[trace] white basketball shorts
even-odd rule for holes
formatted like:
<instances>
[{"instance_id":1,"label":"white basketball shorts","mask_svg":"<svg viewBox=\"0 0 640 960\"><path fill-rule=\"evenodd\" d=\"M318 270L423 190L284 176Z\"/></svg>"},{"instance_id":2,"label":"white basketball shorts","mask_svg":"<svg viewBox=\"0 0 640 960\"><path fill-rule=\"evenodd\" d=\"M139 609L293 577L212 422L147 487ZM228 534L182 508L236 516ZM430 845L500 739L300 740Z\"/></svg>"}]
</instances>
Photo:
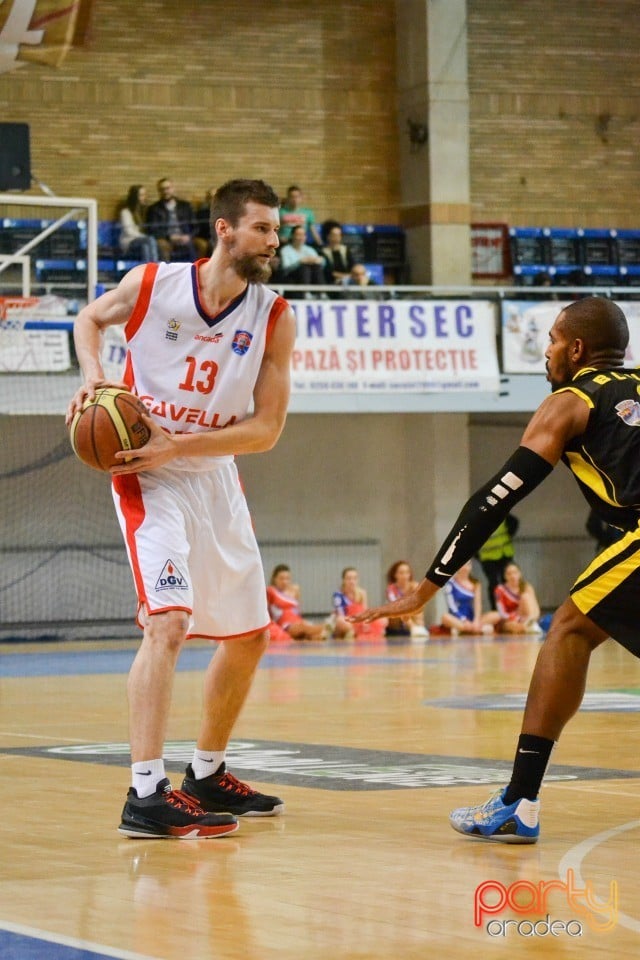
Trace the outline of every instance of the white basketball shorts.
<instances>
[{"instance_id":1,"label":"white basketball shorts","mask_svg":"<svg viewBox=\"0 0 640 960\"><path fill-rule=\"evenodd\" d=\"M208 471L184 471L165 467L139 474L113 477L113 497L134 578L138 601L137 625L142 626L142 607L151 615L167 610L185 610L191 617L187 635L217 640L243 636L266 628L269 623L263 567L245 498L240 485L235 462L229 457Z\"/></svg>"}]
</instances>

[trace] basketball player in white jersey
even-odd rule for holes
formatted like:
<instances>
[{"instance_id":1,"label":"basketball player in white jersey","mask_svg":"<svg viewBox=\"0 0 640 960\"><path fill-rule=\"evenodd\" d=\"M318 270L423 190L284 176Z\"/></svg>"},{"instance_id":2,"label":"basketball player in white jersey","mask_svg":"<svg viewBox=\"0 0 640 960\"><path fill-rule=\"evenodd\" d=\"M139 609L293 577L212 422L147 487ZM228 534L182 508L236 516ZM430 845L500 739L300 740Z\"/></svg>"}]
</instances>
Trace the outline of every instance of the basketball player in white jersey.
<instances>
[{"instance_id":1,"label":"basketball player in white jersey","mask_svg":"<svg viewBox=\"0 0 640 960\"><path fill-rule=\"evenodd\" d=\"M282 800L256 792L226 771L225 749L267 643L269 618L262 565L233 455L269 450L276 444L285 423L290 387L290 361L295 335L295 318L288 303L264 285L271 275L271 262L278 247L278 196L261 180L231 180L216 192L211 205L212 235L217 239L212 257L193 263L155 263L136 267L115 287L82 310L76 320L74 337L84 382L69 403L67 422L99 386L116 385L105 380L100 357L101 333L109 324L123 325L128 348L123 384L142 399L149 411L150 440L143 448L121 455L121 464L113 469L113 496L135 582L143 638L128 678L132 781L118 830L131 837L218 837L237 830L237 816L272 816L283 812ZM193 636L219 641L205 676L203 715L196 748L180 791L172 789L164 771L163 751L175 668L182 643Z\"/></svg>"}]
</instances>

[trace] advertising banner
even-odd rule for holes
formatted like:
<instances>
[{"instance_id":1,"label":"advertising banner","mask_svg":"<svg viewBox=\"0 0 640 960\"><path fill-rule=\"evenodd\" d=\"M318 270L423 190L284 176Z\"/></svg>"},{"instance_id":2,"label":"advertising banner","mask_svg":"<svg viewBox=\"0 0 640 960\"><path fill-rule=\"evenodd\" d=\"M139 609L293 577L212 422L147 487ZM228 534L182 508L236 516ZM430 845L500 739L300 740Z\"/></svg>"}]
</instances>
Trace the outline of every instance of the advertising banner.
<instances>
[{"instance_id":1,"label":"advertising banner","mask_svg":"<svg viewBox=\"0 0 640 960\"><path fill-rule=\"evenodd\" d=\"M505 300L502 305L502 367L504 373L545 374L545 361L544 354L548 341L549 331L561 310L573 300L568 299L543 301ZM618 304L625 314L629 323L630 341L625 360L625 367L640 366L640 302L632 301L625 301Z\"/></svg>"},{"instance_id":2,"label":"advertising banner","mask_svg":"<svg viewBox=\"0 0 640 960\"><path fill-rule=\"evenodd\" d=\"M297 338L292 360L292 388L294 393L358 393L497 392L499 385L494 305L486 301L458 300L435 301L407 300L398 301L302 300L290 302L297 316Z\"/></svg>"},{"instance_id":3,"label":"advertising banner","mask_svg":"<svg viewBox=\"0 0 640 960\"><path fill-rule=\"evenodd\" d=\"M0 373L62 372L71 368L71 354L67 319L66 301L61 298L51 295L42 297L0 297ZM34 318L38 320L37 329L29 329ZM52 325L46 329L47 320Z\"/></svg>"},{"instance_id":4,"label":"advertising banner","mask_svg":"<svg viewBox=\"0 0 640 960\"><path fill-rule=\"evenodd\" d=\"M83 42L93 0L7 0L0 8L0 74L16 69L29 61L51 66L60 66L70 48Z\"/></svg>"}]
</instances>

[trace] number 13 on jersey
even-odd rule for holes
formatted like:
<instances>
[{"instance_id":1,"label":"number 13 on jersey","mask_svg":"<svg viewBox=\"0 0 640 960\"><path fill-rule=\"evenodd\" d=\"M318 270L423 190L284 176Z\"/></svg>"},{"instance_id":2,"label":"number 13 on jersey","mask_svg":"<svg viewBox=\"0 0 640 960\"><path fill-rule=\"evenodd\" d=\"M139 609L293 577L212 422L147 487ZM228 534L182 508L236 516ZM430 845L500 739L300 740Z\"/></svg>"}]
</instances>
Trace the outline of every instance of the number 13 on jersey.
<instances>
[{"instance_id":1,"label":"number 13 on jersey","mask_svg":"<svg viewBox=\"0 0 640 960\"><path fill-rule=\"evenodd\" d=\"M179 388L192 392L197 391L202 394L209 394L213 390L217 374L219 369L218 364L211 360L203 360L198 364L197 359L191 356L186 356L187 371L183 382L179 384Z\"/></svg>"}]
</instances>

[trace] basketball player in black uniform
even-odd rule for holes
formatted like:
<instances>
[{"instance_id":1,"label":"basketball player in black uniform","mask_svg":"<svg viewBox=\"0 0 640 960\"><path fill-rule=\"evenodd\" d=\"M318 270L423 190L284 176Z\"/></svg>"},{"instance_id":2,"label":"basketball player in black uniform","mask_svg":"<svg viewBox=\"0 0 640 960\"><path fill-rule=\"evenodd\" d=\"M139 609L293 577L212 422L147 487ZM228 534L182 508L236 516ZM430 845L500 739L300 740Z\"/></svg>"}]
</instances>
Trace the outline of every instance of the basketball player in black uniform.
<instances>
[{"instance_id":1,"label":"basketball player in black uniform","mask_svg":"<svg viewBox=\"0 0 640 960\"><path fill-rule=\"evenodd\" d=\"M382 617L406 616L423 607L463 563L468 560L515 505L543 481L560 459L571 469L587 501L602 519L624 531L622 538L599 554L580 576L554 616L533 673L510 783L482 805L454 810L449 820L455 830L478 838L513 843L535 843L539 835L539 790L554 742L582 702L591 652L610 636L639 658L640 650L640 370L622 369L629 336L627 321L621 309L609 299L589 296L564 308L554 322L545 354L547 374L553 393L543 401L526 428L519 447L494 477L469 498L427 573L414 592L400 600L364 612L353 621L368 621Z\"/></svg>"}]
</instances>

